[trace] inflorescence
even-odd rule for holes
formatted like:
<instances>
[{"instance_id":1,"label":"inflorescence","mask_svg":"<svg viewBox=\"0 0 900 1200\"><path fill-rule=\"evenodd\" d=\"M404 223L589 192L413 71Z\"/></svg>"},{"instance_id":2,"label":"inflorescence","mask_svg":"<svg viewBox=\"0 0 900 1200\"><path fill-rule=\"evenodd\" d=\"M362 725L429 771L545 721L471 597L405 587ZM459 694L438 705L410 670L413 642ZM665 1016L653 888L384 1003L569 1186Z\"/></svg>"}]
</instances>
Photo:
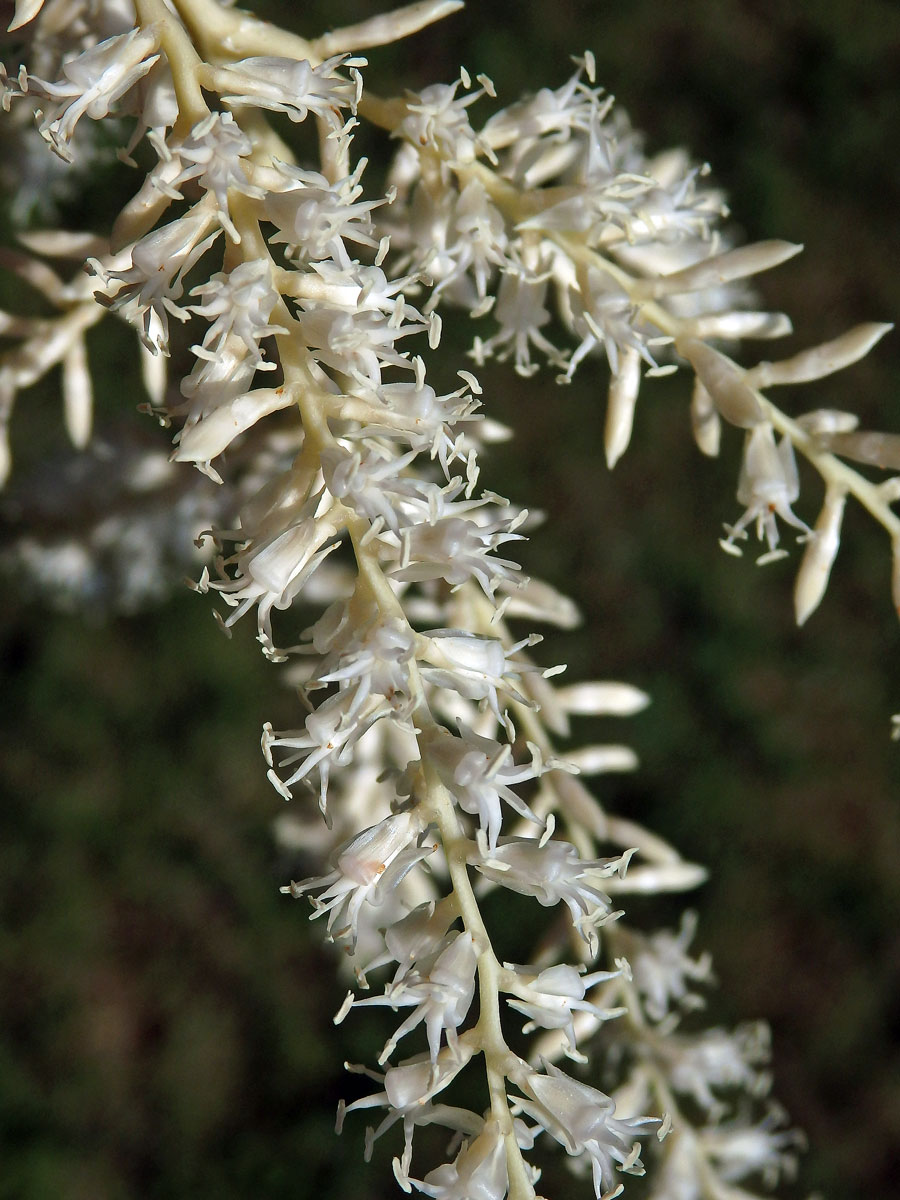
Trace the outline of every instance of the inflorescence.
<instances>
[{"instance_id":1,"label":"inflorescence","mask_svg":"<svg viewBox=\"0 0 900 1200\"><path fill-rule=\"evenodd\" d=\"M413 33L461 7L456 0L427 0L310 41L214 0L17 0L14 23L32 65L2 71L2 104L13 116L30 107L48 151L71 163L90 158L94 124L114 117L126 165L143 141L155 162L109 232L31 232L4 262L45 298L48 316L0 318L13 347L0 358L0 467L10 470L6 431L16 393L60 365L67 427L76 446L91 440L91 385L85 334L110 312L130 324L139 338L147 410L175 429L172 463L195 465L229 497L219 511L184 501L170 518L205 534L207 558L195 588L216 598L224 631L246 616L269 659L290 662L302 704L295 729L263 729L262 746L272 786L298 809L282 835L327 857L319 876L287 883L282 892L309 901L327 939L344 948L354 984L336 1020L378 1004L403 1015L379 1056L372 1092L339 1113L375 1112L366 1147L398 1125L397 1183L440 1200L534 1198L543 1147L559 1142L599 1199L617 1194L622 1177L652 1168L652 1197L747 1198L792 1170L799 1138L768 1096L767 1039L761 1026L686 1032L680 1018L702 1006L711 963L691 954L692 918L675 931L639 932L622 919L617 896L689 890L705 873L652 833L606 812L582 780L635 765L626 746L589 746L562 760L554 745L582 714L633 715L648 699L626 683L563 683L534 660L532 624L572 626L575 606L548 584L524 577L514 556L529 514L481 485L479 449L500 430L474 373L461 364L454 389L442 393L428 382L428 361L455 309L490 319L494 330L471 347L475 367L493 357L527 377L547 364L564 384L587 359L602 355L610 372L604 451L611 468L628 447L641 380L688 369L694 377L690 422L702 453L716 455L724 425L745 439L735 515L720 544L737 555L755 530L766 562L782 555L785 525L803 546L794 599L801 624L821 601L838 547L845 501L852 496L885 528L894 549L894 603L900 606L899 478L875 483L848 462L900 470L898 435L858 431L852 414L820 410L788 418L768 396L773 387L817 380L862 358L890 326L870 323L795 357L740 367L723 348L789 333L787 315L755 310L747 281L801 249L783 241L732 246L722 196L681 151L649 157L622 112L596 84L588 52L565 83L500 109L486 75L385 99L366 90L363 52ZM500 889L552 911L531 964L498 959L488 915ZM369 197L353 134L368 121L398 141L385 194ZM822 512L812 529L796 515L799 452L824 481ZM315 131L318 159L302 162L268 120L272 112ZM444 1102L445 1088L481 1069L490 1103L484 1112ZM446 1162L419 1164L414 1134L424 1124L449 1129ZM166 361L189 339L192 359L184 379L167 378ZM604 1061L604 1092L585 1080L589 1047ZM302 630L288 612L302 598L321 614ZM29 559L49 577L76 561L49 562L32 543ZM493 116L474 125L476 102L494 103Z\"/></svg>"}]
</instances>

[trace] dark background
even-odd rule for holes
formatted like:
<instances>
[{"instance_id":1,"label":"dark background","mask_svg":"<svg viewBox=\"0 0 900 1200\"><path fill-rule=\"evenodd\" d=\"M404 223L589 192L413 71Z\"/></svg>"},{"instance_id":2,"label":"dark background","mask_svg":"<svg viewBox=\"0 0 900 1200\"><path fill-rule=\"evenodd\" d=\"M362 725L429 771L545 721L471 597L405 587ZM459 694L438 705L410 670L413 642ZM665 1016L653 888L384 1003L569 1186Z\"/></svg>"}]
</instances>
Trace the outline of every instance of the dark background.
<instances>
[{"instance_id":1,"label":"dark background","mask_svg":"<svg viewBox=\"0 0 900 1200\"><path fill-rule=\"evenodd\" d=\"M249 625L224 642L203 600L185 591L146 615L101 619L54 615L9 580L3 590L0 865L0 1200L222 1197L390 1196L387 1168L363 1167L360 1119L334 1140L334 1104L349 1088L340 1061L370 1059L380 1043L367 1014L334 1030L330 1019L343 991L303 909L277 894L289 872L270 835L282 803L265 781L257 743L260 723L293 724L294 704L257 651ZM763 569L723 556L715 543L723 520L734 520L739 439L727 435L721 461L702 460L689 438L685 377L645 384L632 448L610 477L602 458L605 370L591 359L570 389L556 389L547 373L525 382L500 367L480 370L488 411L516 427L516 443L491 451L486 483L549 514L524 553L527 565L574 595L587 618L584 629L548 640L545 661L568 661L573 678L626 678L651 692L654 705L634 721L584 731L635 745L643 762L635 777L601 782L604 802L660 831L713 872L692 902L701 912L699 943L713 951L721 986L710 1007L716 1022L763 1016L773 1027L776 1091L812 1143L794 1192L887 1200L900 1167L900 897L897 745L889 740L889 715L900 709L887 539L864 514L848 506L844 543L824 605L801 632L792 625L790 597L796 558ZM593 49L601 82L617 95L654 150L681 144L712 164L744 235L804 241L806 253L762 282L767 305L791 312L797 332L785 354L865 320L890 320L900 313L897 150L900 145L900 9L885 3L555 3L474 7L399 47L370 53L369 83L383 94L455 76L459 64L492 75L502 100L567 77L570 55ZM824 406L853 407L866 427L898 429L899 338L893 334L851 372L781 397L790 412ZM91 345L101 365L100 414L132 413L140 395L122 395L121 373L134 370L130 339L106 335ZM51 383L22 398L20 454L58 440L59 409ZM310 35L368 14L373 5L339 0L296 6ZM118 200L112 172L80 203L100 229ZM805 473L798 513L814 521L821 484ZM368 137L375 176L385 144ZM655 915L674 925L679 906Z\"/></svg>"}]
</instances>

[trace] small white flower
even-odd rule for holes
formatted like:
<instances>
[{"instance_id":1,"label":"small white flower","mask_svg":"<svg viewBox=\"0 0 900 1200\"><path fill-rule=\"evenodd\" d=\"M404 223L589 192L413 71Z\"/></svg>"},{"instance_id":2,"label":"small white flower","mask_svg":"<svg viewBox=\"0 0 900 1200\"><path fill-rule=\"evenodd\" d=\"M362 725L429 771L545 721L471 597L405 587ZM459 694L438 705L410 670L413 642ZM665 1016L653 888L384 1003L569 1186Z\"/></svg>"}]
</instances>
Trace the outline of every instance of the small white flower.
<instances>
[{"instance_id":1,"label":"small white flower","mask_svg":"<svg viewBox=\"0 0 900 1200\"><path fill-rule=\"evenodd\" d=\"M308 61L270 56L248 58L216 67L211 73L215 88L223 100L235 108L249 106L285 113L293 122L303 122L310 112L327 122L336 131L343 127L343 119L338 112L341 107L355 110L362 88L358 67L366 64L364 59L339 54L314 67ZM348 69L349 79L336 73L340 67Z\"/></svg>"},{"instance_id":2,"label":"small white flower","mask_svg":"<svg viewBox=\"0 0 900 1200\"><path fill-rule=\"evenodd\" d=\"M395 135L406 139L413 145L421 149L430 148L437 152L439 159L451 166L472 162L480 150L491 156L490 148L478 138L470 124L466 109L488 91L484 81L481 89L459 97L455 94L461 83L465 88L469 86L468 76L464 76L451 85L437 84L425 88L419 93L410 93L407 102L408 114L395 129Z\"/></svg>"},{"instance_id":3,"label":"small white flower","mask_svg":"<svg viewBox=\"0 0 900 1200\"><path fill-rule=\"evenodd\" d=\"M510 663L510 657L525 647L534 645L540 639L534 634L506 649L500 640L466 632L460 629L430 630L421 636L419 656L431 665L421 668L422 678L437 687L451 689L465 698L487 704L500 723L504 723L504 715L500 709L498 692L503 691L520 703L529 706L531 702L517 691L513 682L529 665Z\"/></svg>"},{"instance_id":4,"label":"small white flower","mask_svg":"<svg viewBox=\"0 0 900 1200\"><path fill-rule=\"evenodd\" d=\"M615 375L619 372L621 354L628 348L633 348L652 369L657 365L648 347L648 335L637 325L638 313L630 298L609 276L592 267L587 272L587 291L569 290L562 297L568 323L581 341L571 357L564 377L570 380L581 361L594 349L599 347L605 351L611 373Z\"/></svg>"},{"instance_id":5,"label":"small white flower","mask_svg":"<svg viewBox=\"0 0 900 1200\"><path fill-rule=\"evenodd\" d=\"M765 1092L769 1085L768 1075L760 1069L769 1061L769 1035L765 1025L759 1023L741 1026L732 1033L718 1027L692 1037L670 1036L660 1043L659 1052L668 1067L669 1079L675 1090L689 1095L705 1110L715 1118L720 1117L727 1107L714 1093L713 1089L740 1089L757 1095Z\"/></svg>"},{"instance_id":6,"label":"small white flower","mask_svg":"<svg viewBox=\"0 0 900 1200\"><path fill-rule=\"evenodd\" d=\"M135 243L130 252L131 266L123 270L110 270L95 259L88 259L88 268L103 280L108 295L94 293L97 299L119 313L137 329L144 345L153 353L168 354L168 318L170 314L182 322L188 319L188 311L175 303L183 296L183 278L215 240L220 230L211 228L212 216L202 206L148 234Z\"/></svg>"},{"instance_id":7,"label":"small white flower","mask_svg":"<svg viewBox=\"0 0 900 1200\"><path fill-rule=\"evenodd\" d=\"M537 778L543 769L536 747L532 747L533 757L529 764L516 765L512 761L512 747L480 736L461 724L459 737L444 730L437 730L429 745L429 754L444 782L463 811L477 817L492 852L496 848L502 822L501 800L506 802L524 819L540 823L529 807L511 788L516 784Z\"/></svg>"},{"instance_id":8,"label":"small white flower","mask_svg":"<svg viewBox=\"0 0 900 1200\"><path fill-rule=\"evenodd\" d=\"M760 1176L767 1189L774 1188L782 1176L791 1179L796 1172L796 1152L804 1147L805 1140L799 1131L783 1128L784 1114L774 1107L758 1122L754 1124L740 1120L709 1127L700 1132L699 1139L704 1151L714 1163L718 1175L728 1183L737 1183L751 1176Z\"/></svg>"},{"instance_id":9,"label":"small white flower","mask_svg":"<svg viewBox=\"0 0 900 1200\"><path fill-rule=\"evenodd\" d=\"M585 975L582 970L568 964L560 964L536 973L531 968L520 966L514 967L515 975L510 986L515 995L507 1000L508 1005L529 1018L522 1031L527 1034L538 1028L564 1030L568 1045L565 1054L576 1061L587 1062L586 1057L577 1050L573 1013L579 1011L591 1014L598 1022L616 1017L626 1012L625 1008L601 1009L585 998L586 992L596 985L619 977L621 972L598 971Z\"/></svg>"},{"instance_id":10,"label":"small white flower","mask_svg":"<svg viewBox=\"0 0 900 1200\"><path fill-rule=\"evenodd\" d=\"M338 307L331 303L302 300L299 321L303 338L316 360L323 366L363 381L376 389L382 384L382 371L387 367L414 370L407 357L395 347L400 339L423 332L427 327L424 322L402 323L381 311L359 305L359 292L354 289L353 308Z\"/></svg>"},{"instance_id":11,"label":"small white flower","mask_svg":"<svg viewBox=\"0 0 900 1200\"><path fill-rule=\"evenodd\" d=\"M278 299L278 294L273 285L270 264L261 258L240 263L232 271L215 273L208 283L193 288L190 294L204 297L204 303L191 306L191 311L213 321L204 338L202 346L193 346L194 354L208 361L215 361L228 337L233 334L242 340L250 354L254 367L259 370L275 370L278 364L264 360L258 342L263 338L287 331L282 326L268 325L268 319Z\"/></svg>"},{"instance_id":12,"label":"small white flower","mask_svg":"<svg viewBox=\"0 0 900 1200\"><path fill-rule=\"evenodd\" d=\"M392 706L380 696L371 696L358 703L352 689L345 689L330 697L306 717L304 730L275 732L269 723L264 726L261 745L269 767L268 778L279 793L290 799L290 789L316 768L320 778L319 807L327 819L327 790L331 766L346 766L350 761L356 743L376 721L392 713ZM281 769L300 763L284 780L273 770L272 748L293 751L278 763Z\"/></svg>"},{"instance_id":13,"label":"small white flower","mask_svg":"<svg viewBox=\"0 0 900 1200\"><path fill-rule=\"evenodd\" d=\"M259 639L267 654L277 658L271 624L272 610L283 610L289 607L303 585L337 546L338 523L330 498L317 493L301 507L267 514L271 519L255 531L251 521L244 536L248 538L234 554L218 563L222 577L209 583L235 611L223 623L227 630L257 604ZM233 568L232 575L226 574L226 568Z\"/></svg>"},{"instance_id":14,"label":"small white flower","mask_svg":"<svg viewBox=\"0 0 900 1200\"><path fill-rule=\"evenodd\" d=\"M482 524L473 518L450 515L428 524L422 523L402 532L400 566L391 573L395 579L412 582L441 578L453 587L461 586L471 578L477 581L488 598L493 599L495 586L502 579L509 579L521 568L515 561L488 556L501 544L510 540L521 540L522 535L513 533L514 523L502 520L493 521Z\"/></svg>"},{"instance_id":15,"label":"small white flower","mask_svg":"<svg viewBox=\"0 0 900 1200\"><path fill-rule=\"evenodd\" d=\"M446 900L438 904L432 900L418 906L399 920L384 930L384 950L356 974L364 987L367 973L395 961L398 965L387 991L389 991L403 981L418 961L436 958L440 946L444 944L448 929L457 917Z\"/></svg>"},{"instance_id":16,"label":"small white flower","mask_svg":"<svg viewBox=\"0 0 900 1200\"><path fill-rule=\"evenodd\" d=\"M383 1081L384 1089L347 1105L339 1104L337 1129L340 1134L346 1113L374 1107L384 1107L389 1110L377 1128L367 1130L366 1161L370 1158L375 1141L398 1120L403 1122L405 1146L399 1165L403 1175L407 1176L412 1156L412 1140L416 1124L438 1124L472 1136L479 1134L483 1127L483 1119L471 1111L433 1102L433 1098L447 1087L468 1063L475 1052L475 1046L467 1035L462 1035L453 1051L448 1046L439 1054L437 1062L433 1063L428 1055L420 1055L387 1069L382 1077L366 1071L372 1077Z\"/></svg>"},{"instance_id":17,"label":"small white flower","mask_svg":"<svg viewBox=\"0 0 900 1200\"><path fill-rule=\"evenodd\" d=\"M610 97L602 101L602 90L589 88L582 79L587 65L590 79L593 79L593 64L586 61L579 65L579 70L557 89L541 88L532 96L516 103L496 114L485 124L484 137L495 149L510 146L527 160L533 157L536 139L547 137L553 143L566 142L575 130L583 131L590 128L598 107L602 115L609 111L612 101Z\"/></svg>"},{"instance_id":18,"label":"small white flower","mask_svg":"<svg viewBox=\"0 0 900 1200\"><path fill-rule=\"evenodd\" d=\"M246 195L260 199L266 194L250 183L241 160L252 153L252 144L248 136L243 132L232 114L214 112L197 124L187 139L174 150L182 169L170 182L169 187L179 189L190 180L197 179L201 187L215 197L218 216L229 237L236 243L241 240L229 214L227 192L232 188Z\"/></svg>"},{"instance_id":19,"label":"small white flower","mask_svg":"<svg viewBox=\"0 0 900 1200\"><path fill-rule=\"evenodd\" d=\"M411 364L415 374L415 381L383 383L374 388L355 388L353 398L348 397L343 406L345 412L364 421L358 437L376 436L402 440L419 452L426 452L441 463L445 476L449 478L449 465L463 453L458 438L453 438L452 427L461 420L473 418L479 402L464 387L441 397L425 380L424 363L416 356Z\"/></svg>"},{"instance_id":20,"label":"small white flower","mask_svg":"<svg viewBox=\"0 0 900 1200\"><path fill-rule=\"evenodd\" d=\"M445 253L436 261L429 256L422 264L422 270L437 281L426 311L436 306L443 291L448 290L454 302L469 309L475 317L489 308L488 285L492 273L506 262L507 236L503 217L491 202L482 184L474 180L469 182L455 200Z\"/></svg>"},{"instance_id":21,"label":"small white flower","mask_svg":"<svg viewBox=\"0 0 900 1200\"><path fill-rule=\"evenodd\" d=\"M685 912L678 934L663 930L646 937L630 933L626 949L635 984L644 1000L646 1011L653 1020L661 1021L669 1014L673 1005L682 1009L702 1007L703 999L689 989L691 983L712 981L712 968L710 956L706 953L697 959L690 958L686 952L696 929L696 913ZM637 939L635 949L630 948L631 938Z\"/></svg>"},{"instance_id":22,"label":"small white flower","mask_svg":"<svg viewBox=\"0 0 900 1200\"><path fill-rule=\"evenodd\" d=\"M434 485L403 473L417 455L416 449L398 457L379 444L370 441L363 450L346 448L338 443L325 449L321 456L323 474L327 488L336 499L348 504L372 523L379 521L381 526L399 533L400 521L398 509L405 499L427 503L427 498Z\"/></svg>"},{"instance_id":23,"label":"small white flower","mask_svg":"<svg viewBox=\"0 0 900 1200\"><path fill-rule=\"evenodd\" d=\"M137 29L106 39L65 62L62 67L62 78L53 84L20 71L19 80L21 91L10 93L35 95L53 102L44 112L39 112L41 133L60 157L67 161L73 160L69 144L79 120L84 114L95 121L108 116L115 102L125 95L152 67L160 57L155 52L159 41L153 26L147 29Z\"/></svg>"},{"instance_id":24,"label":"small white flower","mask_svg":"<svg viewBox=\"0 0 900 1200\"><path fill-rule=\"evenodd\" d=\"M186 426L190 426L218 409L250 391L256 366L244 343L236 335L228 335L220 347L214 360L203 357L197 359L191 371L181 382L181 391L186 403L168 405L170 415L183 417Z\"/></svg>"},{"instance_id":25,"label":"small white flower","mask_svg":"<svg viewBox=\"0 0 900 1200\"><path fill-rule=\"evenodd\" d=\"M501 886L521 894L535 897L542 906L551 907L562 901L569 909L575 926L591 947L597 946L596 926L621 914L612 912L610 898L597 888L599 878L624 870L632 852L613 860L582 860L574 846L561 840L551 839L543 844L535 839L509 838L470 859L472 866L487 878Z\"/></svg>"},{"instance_id":26,"label":"small white flower","mask_svg":"<svg viewBox=\"0 0 900 1200\"><path fill-rule=\"evenodd\" d=\"M772 425L762 421L747 432L737 494L738 501L747 509L734 526L725 526L728 537L721 542L722 548L733 553L740 553L735 541L746 537L746 528L755 522L757 537L767 542L768 550L758 561L771 561L773 556L778 557L779 533L776 516L808 537L813 535L808 526L793 513L791 506L799 497L799 480L792 442L785 436L776 447Z\"/></svg>"},{"instance_id":27,"label":"small white flower","mask_svg":"<svg viewBox=\"0 0 900 1200\"><path fill-rule=\"evenodd\" d=\"M484 343L477 339L472 353L478 363L494 355L502 362L513 356L516 373L528 378L538 370L538 365L531 360L531 345L543 353L551 364L560 367L565 365L562 354L540 331L551 319L546 302L550 271L532 271L510 259L501 274L496 303L491 313L499 325L499 331Z\"/></svg>"},{"instance_id":28,"label":"small white flower","mask_svg":"<svg viewBox=\"0 0 900 1200\"><path fill-rule=\"evenodd\" d=\"M242 433L246 432L265 416L292 406L296 403L290 391L282 387L253 390L232 398L225 394L221 397L222 402L185 427L176 438L176 449L172 454L173 461L192 462L208 468L211 459L218 456Z\"/></svg>"},{"instance_id":29,"label":"small white flower","mask_svg":"<svg viewBox=\"0 0 900 1200\"><path fill-rule=\"evenodd\" d=\"M296 257L306 262L315 262L330 258L342 266L349 266L350 260L344 242L348 240L374 249L378 243L372 236L371 210L386 201L360 201L363 190L359 180L366 164L363 158L351 175L332 183L318 172L308 171L283 163L276 164L285 187L267 193L265 201L265 216L275 224L279 232L270 239L274 243L286 242Z\"/></svg>"},{"instance_id":30,"label":"small white flower","mask_svg":"<svg viewBox=\"0 0 900 1200\"><path fill-rule=\"evenodd\" d=\"M325 875L298 883L292 882L279 890L296 898L311 890L322 889L312 901L315 910L310 920L328 913L327 928L329 937L336 940L346 940L352 949L356 945L358 919L363 906L381 904L386 894L396 888L408 872L419 862L433 852L435 846L417 844L422 828L421 820L416 810L408 810L393 815L361 832L337 852L334 870Z\"/></svg>"},{"instance_id":31,"label":"small white flower","mask_svg":"<svg viewBox=\"0 0 900 1200\"><path fill-rule=\"evenodd\" d=\"M525 1113L563 1145L571 1156L587 1156L591 1163L595 1195L599 1199L614 1188L614 1168L633 1174L643 1174L637 1139L659 1128L660 1120L651 1117L619 1118L615 1116L616 1105L614 1100L598 1090L571 1079L551 1063L546 1063L546 1074L530 1073L522 1084L532 1098L512 1098L516 1109Z\"/></svg>"},{"instance_id":32,"label":"small white flower","mask_svg":"<svg viewBox=\"0 0 900 1200\"><path fill-rule=\"evenodd\" d=\"M321 669L307 689L337 682L342 693L352 693L352 698L347 709L347 720L352 719L371 696L383 698L399 719L405 717L411 709L414 699L410 679L410 664L414 657L415 636L407 623L399 618L383 617L368 622L360 621L354 625L350 623L341 631L350 635L324 659Z\"/></svg>"},{"instance_id":33,"label":"small white flower","mask_svg":"<svg viewBox=\"0 0 900 1200\"><path fill-rule=\"evenodd\" d=\"M406 975L398 984L390 984L383 995L355 1001L354 1006L388 1005L392 1008L414 1006L414 1011L395 1031L385 1045L379 1058L380 1066L385 1063L401 1039L421 1022L425 1023L431 1061L436 1064L442 1037L445 1033L451 1052L458 1047L457 1030L469 1011L474 996L477 955L471 934L463 932L450 936L448 943L432 962Z\"/></svg>"},{"instance_id":34,"label":"small white flower","mask_svg":"<svg viewBox=\"0 0 900 1200\"><path fill-rule=\"evenodd\" d=\"M466 1142L453 1162L444 1164L429 1172L422 1181L411 1178L407 1181L420 1191L436 1200L504 1200L509 1186L506 1152L503 1139L496 1121L487 1121L482 1132L475 1140Z\"/></svg>"}]
</instances>

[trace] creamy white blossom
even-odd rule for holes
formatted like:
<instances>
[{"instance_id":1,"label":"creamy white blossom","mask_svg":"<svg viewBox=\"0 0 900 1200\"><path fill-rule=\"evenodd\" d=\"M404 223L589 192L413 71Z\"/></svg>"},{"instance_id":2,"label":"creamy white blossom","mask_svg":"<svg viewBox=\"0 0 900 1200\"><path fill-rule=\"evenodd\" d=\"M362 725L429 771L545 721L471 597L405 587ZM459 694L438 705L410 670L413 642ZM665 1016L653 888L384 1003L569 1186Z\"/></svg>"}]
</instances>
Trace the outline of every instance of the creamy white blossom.
<instances>
[{"instance_id":1,"label":"creamy white blossom","mask_svg":"<svg viewBox=\"0 0 900 1200\"><path fill-rule=\"evenodd\" d=\"M767 541L768 550L765 559L777 554L780 538L776 517L808 536L813 535L808 526L793 513L791 506L799 496L799 482L793 446L785 437L776 445L771 424L760 422L747 433L737 493L737 500L747 508L735 525L725 527L729 537L721 542L723 548L733 553L741 553L736 541L746 537L746 527L755 524L758 539Z\"/></svg>"},{"instance_id":2,"label":"creamy white blossom","mask_svg":"<svg viewBox=\"0 0 900 1200\"><path fill-rule=\"evenodd\" d=\"M351 946L355 944L360 910L365 905L379 905L387 893L401 882L404 875L433 850L433 846L418 846L418 839L421 829L420 816L413 811L404 811L386 818L377 825L363 831L345 845L336 856L335 869L324 876L299 883L293 882L280 890L296 898L312 890L320 891L312 900L314 911L312 919L327 912L327 932L332 938L349 940Z\"/></svg>"},{"instance_id":3,"label":"creamy white blossom","mask_svg":"<svg viewBox=\"0 0 900 1200\"><path fill-rule=\"evenodd\" d=\"M653 1132L660 1124L659 1119L646 1117L624 1119L616 1115L616 1101L598 1090L572 1079L551 1063L546 1063L546 1074L531 1072L522 1083L529 1096L515 1100L516 1107L537 1122L538 1127L548 1132L573 1156L585 1156L591 1164L595 1196L599 1200L613 1189L615 1169L643 1175L643 1165L639 1156L639 1138Z\"/></svg>"},{"instance_id":4,"label":"creamy white blossom","mask_svg":"<svg viewBox=\"0 0 900 1200\"><path fill-rule=\"evenodd\" d=\"M43 106L37 110L40 132L59 156L69 162L74 157L69 144L83 115L97 121L109 115L116 102L132 89L157 61L158 36L153 26L146 29L137 28L102 41L65 62L62 67L62 78L55 82L49 82L27 73L24 67L20 69L16 94L38 97Z\"/></svg>"}]
</instances>

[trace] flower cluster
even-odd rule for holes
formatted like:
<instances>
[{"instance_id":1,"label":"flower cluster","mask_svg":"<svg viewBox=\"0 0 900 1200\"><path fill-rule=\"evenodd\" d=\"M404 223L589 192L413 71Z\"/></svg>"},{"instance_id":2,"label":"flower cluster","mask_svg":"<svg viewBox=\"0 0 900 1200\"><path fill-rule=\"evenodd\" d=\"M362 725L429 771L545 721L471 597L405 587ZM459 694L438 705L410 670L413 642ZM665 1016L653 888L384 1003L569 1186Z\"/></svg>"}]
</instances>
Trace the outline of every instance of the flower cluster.
<instances>
[{"instance_id":1,"label":"flower cluster","mask_svg":"<svg viewBox=\"0 0 900 1200\"><path fill-rule=\"evenodd\" d=\"M846 495L860 499L900 543L895 480L878 488L835 456L896 469L896 445L885 435L858 434L841 414L785 418L762 389L816 378L859 359L887 328L871 324L797 358L743 370L709 341L778 337L790 327L784 315L748 310L744 280L789 258L799 248L779 241L734 250L720 229L724 201L681 153L648 158L622 114L596 85L590 53L564 84L497 111L478 129L469 120L475 101L496 98L486 76L382 100L363 88L364 51L414 32L456 9L456 0L426 0L309 43L215 0L148 0L86 7L72 0L67 36L56 4L19 0L15 25L28 26L34 64L2 77L4 107L32 102L40 134L61 158L76 158L83 125L117 113L134 120L126 161L143 139L154 164L107 239L61 234L32 235L10 263L56 310L47 318L4 318L3 333L20 342L0 362L0 422L4 431L16 392L61 363L67 423L77 445L90 440L90 388L84 332L109 312L129 323L139 339L150 410L175 429L171 462L194 465L232 498L208 515L207 560L195 588L220 600L223 630L253 613L264 653L289 665L302 705L295 728L262 730L269 781L297 812L280 823L281 838L329 858L320 874L284 885L346 952L355 983L336 1019L373 1005L406 1012L378 1057L377 1090L340 1111L386 1110L366 1145L400 1122L405 1146L393 1165L401 1187L443 1200L534 1198L544 1144L555 1141L590 1176L596 1200L616 1194L620 1178L654 1166L660 1194L727 1196L734 1181L769 1182L791 1166L796 1138L766 1107L766 1040L759 1028L686 1032L679 1023L712 975L706 957L690 958L691 920L678 933L631 930L614 902L618 893L684 891L704 874L652 833L607 813L580 777L634 767L625 746L589 746L563 759L555 745L579 715L631 716L647 702L639 690L617 683L559 686L529 655L541 637L513 623L574 624L575 607L547 584L525 578L512 555L529 513L480 485L479 451L496 430L475 376L463 368L449 392L428 383L427 355L441 342L441 311L454 304L497 323L472 349L477 364L494 355L529 376L545 358L565 381L596 350L611 371L605 450L611 466L627 448L642 375L655 377L688 362L697 379L691 413L701 450L715 452L723 419L746 436L738 497L745 510L722 543L733 554L754 525L771 558L781 553L778 519L798 530L807 547L798 582L798 620L819 602L837 546ZM500 889L530 903L542 940L533 964L501 961L488 917ZM369 119L401 142L385 195L367 199L353 129ZM799 494L795 449L817 466L827 485L824 512L813 530L792 511ZM449 1160L426 1171L414 1161L416 1128L427 1123L453 1131ZM488 1108L445 1104L440 1093L482 1063ZM301 165L267 114L313 129L319 160ZM604 1058L607 1093L562 1071L560 1056L584 1065L593 1038ZM89 272L65 283L46 259L86 259ZM525 1058L506 1039L519 1017L533 1040ZM181 383L167 386L165 361L192 355ZM547 336L553 310L572 341L565 350ZM398 1045L420 1038L425 1049L398 1060ZM300 602L317 606L316 619L297 618Z\"/></svg>"}]
</instances>

